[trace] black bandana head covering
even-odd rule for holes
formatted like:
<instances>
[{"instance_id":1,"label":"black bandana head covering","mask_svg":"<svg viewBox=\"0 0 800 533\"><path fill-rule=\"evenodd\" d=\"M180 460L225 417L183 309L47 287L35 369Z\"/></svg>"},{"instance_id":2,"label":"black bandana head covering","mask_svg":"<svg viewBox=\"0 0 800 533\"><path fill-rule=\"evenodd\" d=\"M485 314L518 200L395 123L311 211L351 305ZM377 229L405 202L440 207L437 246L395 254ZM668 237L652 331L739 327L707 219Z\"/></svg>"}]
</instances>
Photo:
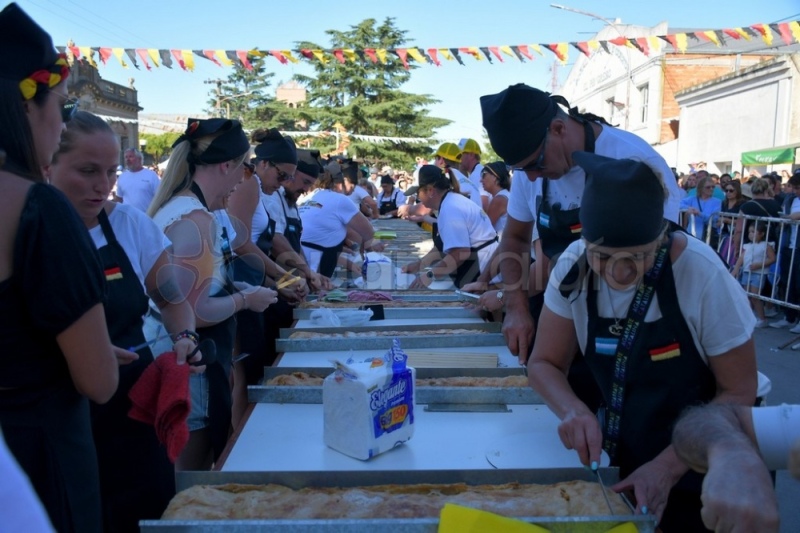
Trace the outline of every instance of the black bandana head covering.
<instances>
[{"instance_id":1,"label":"black bandana head covering","mask_svg":"<svg viewBox=\"0 0 800 533\"><path fill-rule=\"evenodd\" d=\"M484 127L494 150L505 162L512 166L534 153L544 140L547 129L557 111L556 103L551 99L550 94L521 83L512 86L496 94L481 96L480 101Z\"/></svg>"},{"instance_id":2,"label":"black bandana head covering","mask_svg":"<svg viewBox=\"0 0 800 533\"><path fill-rule=\"evenodd\" d=\"M394 181L391 176L387 175L383 175L381 178L380 184L383 185L385 184L394 185Z\"/></svg>"},{"instance_id":3,"label":"black bandana head covering","mask_svg":"<svg viewBox=\"0 0 800 533\"><path fill-rule=\"evenodd\" d=\"M420 188L432 185L436 188L442 189L446 189L450 188L450 179L443 169L435 165L423 165L418 172L418 183L417 183L410 187L404 192L405 196L410 196L416 194Z\"/></svg>"},{"instance_id":4,"label":"black bandana head covering","mask_svg":"<svg viewBox=\"0 0 800 533\"><path fill-rule=\"evenodd\" d=\"M604 246L619 248L643 245L655 241L659 236L664 226L664 205L665 193L662 183L650 167L644 163L628 159L614 159L587 152L574 152L573 157L574 162L585 170L586 178L579 214L582 230L582 237L589 242Z\"/></svg>"},{"instance_id":5,"label":"black bandana head covering","mask_svg":"<svg viewBox=\"0 0 800 533\"><path fill-rule=\"evenodd\" d=\"M11 3L0 12L0 43L3 53L0 57L0 78L18 82L24 100L32 99L42 88L52 88L69 76L69 67L64 54L59 54L54 48L51 37L15 3Z\"/></svg>"},{"instance_id":6,"label":"black bandana head covering","mask_svg":"<svg viewBox=\"0 0 800 533\"><path fill-rule=\"evenodd\" d=\"M286 137L280 134L279 130L275 128L270 128L256 146L254 151L258 160L265 160L277 164L282 163L296 165L298 160L296 145L290 137Z\"/></svg>"},{"instance_id":7,"label":"black bandana head covering","mask_svg":"<svg viewBox=\"0 0 800 533\"><path fill-rule=\"evenodd\" d=\"M192 166L198 165L222 163L239 157L246 153L250 147L249 143L241 125L238 121L218 118L208 119L199 119L189 118L186 131L172 144L173 148L184 141L189 141L192 149L187 157L187 162ZM198 140L217 133L219 133L204 152L198 155L193 152Z\"/></svg>"},{"instance_id":8,"label":"black bandana head covering","mask_svg":"<svg viewBox=\"0 0 800 533\"><path fill-rule=\"evenodd\" d=\"M297 149L297 171L307 175L313 178L317 178L322 171L322 165L320 157L320 150Z\"/></svg>"}]
</instances>

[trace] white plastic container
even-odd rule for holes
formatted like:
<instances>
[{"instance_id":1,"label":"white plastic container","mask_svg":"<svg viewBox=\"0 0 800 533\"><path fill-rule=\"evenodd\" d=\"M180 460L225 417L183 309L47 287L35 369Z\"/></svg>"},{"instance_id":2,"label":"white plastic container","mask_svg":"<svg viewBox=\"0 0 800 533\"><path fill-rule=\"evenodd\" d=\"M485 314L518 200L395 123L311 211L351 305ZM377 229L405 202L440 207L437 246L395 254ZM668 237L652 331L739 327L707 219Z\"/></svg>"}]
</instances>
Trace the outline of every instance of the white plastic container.
<instances>
[{"instance_id":1,"label":"white plastic container","mask_svg":"<svg viewBox=\"0 0 800 533\"><path fill-rule=\"evenodd\" d=\"M364 283L364 289L369 290L391 290L395 288L395 274L392 260L385 255L374 252L368 252L362 264L362 275Z\"/></svg>"},{"instance_id":2,"label":"white plastic container","mask_svg":"<svg viewBox=\"0 0 800 533\"><path fill-rule=\"evenodd\" d=\"M371 359L364 362L335 362L336 370L323 381L323 405L324 441L327 446L344 454L362 460L367 460L404 443L414 435L414 396L415 368L405 366L407 357L395 339L392 349L382 358Z\"/></svg>"}]
</instances>

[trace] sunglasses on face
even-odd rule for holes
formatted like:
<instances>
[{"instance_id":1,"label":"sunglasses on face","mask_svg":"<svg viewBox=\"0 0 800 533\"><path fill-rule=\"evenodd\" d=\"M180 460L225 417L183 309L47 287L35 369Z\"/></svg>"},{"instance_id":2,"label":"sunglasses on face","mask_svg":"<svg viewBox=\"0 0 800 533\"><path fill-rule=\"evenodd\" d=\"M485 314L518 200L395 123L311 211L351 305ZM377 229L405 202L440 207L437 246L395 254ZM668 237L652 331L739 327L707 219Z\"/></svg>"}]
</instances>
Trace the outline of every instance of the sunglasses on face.
<instances>
[{"instance_id":1,"label":"sunglasses on face","mask_svg":"<svg viewBox=\"0 0 800 533\"><path fill-rule=\"evenodd\" d=\"M534 171L542 171L545 167L544 163L545 149L546 151L547 133L541 146L541 150L539 156L533 161L524 166L520 167L515 167L511 169L514 171L519 171L523 172Z\"/></svg>"},{"instance_id":2,"label":"sunglasses on face","mask_svg":"<svg viewBox=\"0 0 800 533\"><path fill-rule=\"evenodd\" d=\"M292 180L294 179L294 175L291 175L281 169L274 163L270 161L269 164L276 170L278 181L281 182Z\"/></svg>"},{"instance_id":3,"label":"sunglasses on face","mask_svg":"<svg viewBox=\"0 0 800 533\"><path fill-rule=\"evenodd\" d=\"M729 188L724 190L726 191L724 192L731 193L735 192L735 189L731 188Z\"/></svg>"},{"instance_id":4,"label":"sunglasses on face","mask_svg":"<svg viewBox=\"0 0 800 533\"><path fill-rule=\"evenodd\" d=\"M67 123L72 119L78 110L79 106L79 103L77 99L73 97L67 97L62 105L61 114L62 118L62 122Z\"/></svg>"}]
</instances>

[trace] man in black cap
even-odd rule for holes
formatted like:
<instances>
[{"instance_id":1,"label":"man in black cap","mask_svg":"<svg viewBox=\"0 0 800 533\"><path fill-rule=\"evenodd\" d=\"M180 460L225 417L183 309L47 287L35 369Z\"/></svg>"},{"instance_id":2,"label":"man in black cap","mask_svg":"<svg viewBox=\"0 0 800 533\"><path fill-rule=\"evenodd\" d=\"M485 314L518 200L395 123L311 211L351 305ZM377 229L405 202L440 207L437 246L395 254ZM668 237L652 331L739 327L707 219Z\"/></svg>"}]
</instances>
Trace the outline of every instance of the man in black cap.
<instances>
[{"instance_id":1,"label":"man in black cap","mask_svg":"<svg viewBox=\"0 0 800 533\"><path fill-rule=\"evenodd\" d=\"M571 154L588 175L580 206L581 238L571 244L556 262L547 291L539 328L548 334L537 336L529 365L530 383L562 422L557 430L566 448L576 450L583 464L597 468L602 445L623 480L610 488L615 491L633 491L638 512L656 515L662 531L702 531L700 494L703 479L679 460L671 446L671 428L685 407L709 402L754 405L757 377L753 332L756 320L747 305L747 297L710 247L680 231L671 232L663 217L664 183L647 164L629 159L613 159L585 152ZM597 418L565 376L579 346L604 398L604 417ZM724 319L719 318L720 309L727 310Z\"/></svg>"},{"instance_id":2,"label":"man in black cap","mask_svg":"<svg viewBox=\"0 0 800 533\"><path fill-rule=\"evenodd\" d=\"M612 127L602 118L589 114L581 114L564 99L523 84L516 84L497 94L483 96L480 100L484 126L494 149L501 158L515 170L508 208L508 220L498 252L500 270L504 286L503 297L506 313L503 330L510 350L525 362L532 341L541 301L531 303L532 318L529 310L527 278L532 240L540 239L544 257L537 257L535 279L538 286L532 288L531 294L543 291L547 283L547 260L555 257L580 236L581 226L578 216L586 175L582 168L573 161L572 154L576 151L595 152L612 158L632 158L644 162L662 177L673 176L669 166L644 140L631 133ZM670 192L664 203L664 217L673 222L678 222L679 192L674 179L664 180Z\"/></svg>"}]
</instances>

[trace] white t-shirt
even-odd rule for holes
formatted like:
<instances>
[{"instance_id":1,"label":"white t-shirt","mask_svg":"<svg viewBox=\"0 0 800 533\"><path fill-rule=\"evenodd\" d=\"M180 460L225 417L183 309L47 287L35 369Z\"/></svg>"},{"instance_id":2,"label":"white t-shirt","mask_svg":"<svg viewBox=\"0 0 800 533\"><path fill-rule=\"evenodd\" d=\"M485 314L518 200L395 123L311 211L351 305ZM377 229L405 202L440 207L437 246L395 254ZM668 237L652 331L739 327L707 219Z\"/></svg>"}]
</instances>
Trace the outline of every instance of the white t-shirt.
<instances>
[{"instance_id":1,"label":"white t-shirt","mask_svg":"<svg viewBox=\"0 0 800 533\"><path fill-rule=\"evenodd\" d=\"M494 225L494 229L498 234L500 236L507 222L508 216L507 212L502 215L498 219ZM494 200L494 198L499 197L504 197L508 200L510 196L509 190L505 189L501 189L490 201Z\"/></svg>"},{"instance_id":2,"label":"white t-shirt","mask_svg":"<svg viewBox=\"0 0 800 533\"><path fill-rule=\"evenodd\" d=\"M461 194L466 196L482 210L482 202L479 188L459 170L454 168L451 168L455 175L459 184Z\"/></svg>"},{"instance_id":3,"label":"white t-shirt","mask_svg":"<svg viewBox=\"0 0 800 533\"><path fill-rule=\"evenodd\" d=\"M405 203L405 198L404 192L395 187L388 196L385 196L383 190L380 191L377 198L377 203L380 208L381 203L385 201L389 202L389 201L393 200L398 207Z\"/></svg>"},{"instance_id":4,"label":"white t-shirt","mask_svg":"<svg viewBox=\"0 0 800 533\"><path fill-rule=\"evenodd\" d=\"M767 247L770 244L766 241L762 241L757 243L753 242L742 245L744 254L743 261L743 272L750 272L750 265L754 263L762 264L766 261L767 253ZM755 270L753 273L766 273L769 271L769 267Z\"/></svg>"},{"instance_id":5,"label":"white t-shirt","mask_svg":"<svg viewBox=\"0 0 800 533\"><path fill-rule=\"evenodd\" d=\"M142 211L146 211L153 199L158 188L160 181L157 174L148 168L143 168L135 173L127 169L119 176L116 187L118 196L122 198L124 203L137 208Z\"/></svg>"},{"instance_id":6,"label":"white t-shirt","mask_svg":"<svg viewBox=\"0 0 800 533\"><path fill-rule=\"evenodd\" d=\"M270 219L274 220L275 212L272 197L277 192L272 195L266 195L261 189L261 182L258 176L254 174L254 177L258 183L259 201L256 206L251 223L251 233L250 237L252 242L257 242L259 237L267 228ZM277 233L277 221L275 232Z\"/></svg>"},{"instance_id":7,"label":"white t-shirt","mask_svg":"<svg viewBox=\"0 0 800 533\"><path fill-rule=\"evenodd\" d=\"M481 195L482 196L491 197L491 194L485 190L481 181L481 174L485 166L478 162L468 176L470 181L477 187Z\"/></svg>"},{"instance_id":8,"label":"white t-shirt","mask_svg":"<svg viewBox=\"0 0 800 533\"><path fill-rule=\"evenodd\" d=\"M371 196L363 187L359 186L355 186L352 193L349 196L352 202L359 206L361 205L361 201L365 198L370 198Z\"/></svg>"},{"instance_id":9,"label":"white t-shirt","mask_svg":"<svg viewBox=\"0 0 800 533\"><path fill-rule=\"evenodd\" d=\"M495 238L496 233L487 214L467 198L454 192L450 191L442 201L439 209L438 220L438 230L443 243L443 251L446 253L452 249L459 248L472 248L477 247ZM494 242L478 251L480 270L484 271L498 243Z\"/></svg>"},{"instance_id":10,"label":"white t-shirt","mask_svg":"<svg viewBox=\"0 0 800 533\"><path fill-rule=\"evenodd\" d=\"M697 239L687 237L687 246L672 266L679 306L698 350L703 358L717 356L743 344L752 337L756 320L750 308L746 294L736 281L727 271L717 255L709 246ZM579 256L584 253L585 245L583 239L573 242L559 258L551 274L545 294L545 305L559 316L573 320L581 350L585 352L587 339L588 317L586 296L590 272L583 279L583 285L578 297L573 293L565 298L559 291L559 285ZM598 313L600 317L613 318L624 309L625 317L636 290L635 285L623 291L608 290L605 282L597 277L597 297ZM662 317L658 302L658 296L654 295L644 322L653 322ZM612 299L609 303L609 293Z\"/></svg>"},{"instance_id":11,"label":"white t-shirt","mask_svg":"<svg viewBox=\"0 0 800 533\"><path fill-rule=\"evenodd\" d=\"M143 212L127 204L116 204L108 217L115 236L117 240L124 250L145 292L145 278L161 254L172 244L152 219ZM108 244L99 224L88 231L95 245L98 249Z\"/></svg>"},{"instance_id":12,"label":"white t-shirt","mask_svg":"<svg viewBox=\"0 0 800 533\"><path fill-rule=\"evenodd\" d=\"M783 404L779 406L758 407L751 409L755 436L760 452L767 467L771 470L786 469L790 450L800 439L800 406Z\"/></svg>"},{"instance_id":13,"label":"white t-shirt","mask_svg":"<svg viewBox=\"0 0 800 533\"><path fill-rule=\"evenodd\" d=\"M607 157L619 159L628 158L646 163L658 175L662 177L669 193L664 205L664 218L678 223L680 199L677 182L671 169L660 155L644 140L632 133L603 125L601 134L596 138L595 153ZM537 211L537 199L541 197L543 177L531 182L524 173L516 172L513 178L508 210L508 214L515 219L524 222L535 220ZM582 195L585 184L585 172L580 166L574 166L569 172L559 179L549 180L548 189L549 205L560 203L563 210L580 207Z\"/></svg>"},{"instance_id":14,"label":"white t-shirt","mask_svg":"<svg viewBox=\"0 0 800 533\"><path fill-rule=\"evenodd\" d=\"M302 241L311 243L327 248L336 246L344 241L347 231L346 226L359 211L357 206L345 195L326 189L317 189L311 193L299 210L303 228ZM319 268L322 252L303 245L303 251L307 262L310 268L315 271Z\"/></svg>"},{"instance_id":15,"label":"white t-shirt","mask_svg":"<svg viewBox=\"0 0 800 533\"><path fill-rule=\"evenodd\" d=\"M281 186L278 190L268 197L268 207L270 215L276 222L275 233L284 235L287 227L287 214L293 218L300 218L297 206L289 207L285 197L285 189Z\"/></svg>"}]
</instances>

